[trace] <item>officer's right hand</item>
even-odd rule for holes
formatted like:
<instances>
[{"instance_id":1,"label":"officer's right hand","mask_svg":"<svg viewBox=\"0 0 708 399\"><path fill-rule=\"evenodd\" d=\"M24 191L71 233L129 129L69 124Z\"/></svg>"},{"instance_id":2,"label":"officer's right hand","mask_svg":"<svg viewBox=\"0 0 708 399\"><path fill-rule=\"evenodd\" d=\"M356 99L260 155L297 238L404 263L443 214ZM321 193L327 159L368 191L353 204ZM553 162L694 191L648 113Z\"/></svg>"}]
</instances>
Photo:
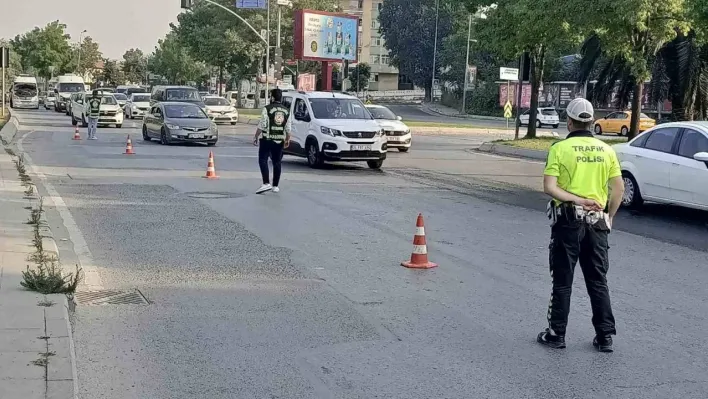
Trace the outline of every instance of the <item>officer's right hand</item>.
<instances>
[{"instance_id":1,"label":"officer's right hand","mask_svg":"<svg viewBox=\"0 0 708 399\"><path fill-rule=\"evenodd\" d=\"M603 207L596 201L591 199L582 198L576 201L575 200L575 204L583 207L583 209L590 211L602 211Z\"/></svg>"},{"instance_id":2,"label":"officer's right hand","mask_svg":"<svg viewBox=\"0 0 708 399\"><path fill-rule=\"evenodd\" d=\"M259 142L258 138L254 138L253 143L254 146L258 146Z\"/></svg>"}]
</instances>

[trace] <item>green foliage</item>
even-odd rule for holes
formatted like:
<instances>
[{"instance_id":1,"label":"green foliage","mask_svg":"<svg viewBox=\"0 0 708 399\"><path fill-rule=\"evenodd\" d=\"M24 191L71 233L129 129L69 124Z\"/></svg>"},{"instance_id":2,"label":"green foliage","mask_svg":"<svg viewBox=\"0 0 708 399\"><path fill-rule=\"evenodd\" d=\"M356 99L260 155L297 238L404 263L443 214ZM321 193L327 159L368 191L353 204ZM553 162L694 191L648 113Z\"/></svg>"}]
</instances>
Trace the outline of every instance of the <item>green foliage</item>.
<instances>
[{"instance_id":1,"label":"green foliage","mask_svg":"<svg viewBox=\"0 0 708 399\"><path fill-rule=\"evenodd\" d=\"M29 290L38 292L44 294L67 293L74 293L82 278L82 271L77 265L74 273L65 273L55 260L47 262L38 264L36 269L32 269L28 266L22 273L23 281L20 282L21 286Z\"/></svg>"},{"instance_id":2,"label":"green foliage","mask_svg":"<svg viewBox=\"0 0 708 399\"><path fill-rule=\"evenodd\" d=\"M351 83L350 91L362 91L368 87L368 83L371 75L371 66L367 63L358 63L355 68L352 69L349 76L349 79Z\"/></svg>"},{"instance_id":3,"label":"green foliage","mask_svg":"<svg viewBox=\"0 0 708 399\"><path fill-rule=\"evenodd\" d=\"M499 85L492 81L480 83L474 90L470 90L467 95L466 112L470 114L479 115L495 116L499 117L503 116L503 111L498 104L499 98Z\"/></svg>"},{"instance_id":4,"label":"green foliage","mask_svg":"<svg viewBox=\"0 0 708 399\"><path fill-rule=\"evenodd\" d=\"M125 76L124 79L132 83L135 83L144 81L147 70L147 58L143 52L139 49L133 49L131 48L124 53L123 58L122 69Z\"/></svg>"},{"instance_id":5,"label":"green foliage","mask_svg":"<svg viewBox=\"0 0 708 399\"><path fill-rule=\"evenodd\" d=\"M415 85L426 88L426 97L430 98L433 72L433 56L435 45L436 0L386 0L379 15L380 31L390 53L391 65L397 67L401 74L405 74ZM438 51L440 51L444 39L450 35L454 27L454 21L466 20L467 13L459 3L452 3L439 1L438 24ZM439 57L436 61L436 76L442 64Z\"/></svg>"},{"instance_id":6,"label":"green foliage","mask_svg":"<svg viewBox=\"0 0 708 399\"><path fill-rule=\"evenodd\" d=\"M101 76L98 78L106 85L111 86L115 86L122 85L126 83L126 78L121 66L118 61L114 60L104 59L104 67Z\"/></svg>"},{"instance_id":7,"label":"green foliage","mask_svg":"<svg viewBox=\"0 0 708 399\"><path fill-rule=\"evenodd\" d=\"M102 60L102 52L100 51L98 43L94 41L90 36L84 36L80 46L78 43L71 46L70 56L66 60L61 69L61 73L67 73L74 72L83 76L86 72L91 72L97 69L96 67Z\"/></svg>"},{"instance_id":8,"label":"green foliage","mask_svg":"<svg viewBox=\"0 0 708 399\"><path fill-rule=\"evenodd\" d=\"M165 38L159 40L154 52L148 62L150 71L163 76L167 79L169 83L179 84L183 84L190 81L196 81L202 76L205 68L204 65L197 62L188 54L187 50L180 42L175 33L168 33Z\"/></svg>"},{"instance_id":9,"label":"green foliage","mask_svg":"<svg viewBox=\"0 0 708 399\"><path fill-rule=\"evenodd\" d=\"M47 77L51 76L50 67L60 68L65 64L70 56L71 49L68 41L70 36L65 32L66 26L58 21L52 21L43 28L36 27L32 30L22 35L18 35L12 40L12 44L15 50L21 57L22 70L26 72L35 72L38 76Z\"/></svg>"}]
</instances>

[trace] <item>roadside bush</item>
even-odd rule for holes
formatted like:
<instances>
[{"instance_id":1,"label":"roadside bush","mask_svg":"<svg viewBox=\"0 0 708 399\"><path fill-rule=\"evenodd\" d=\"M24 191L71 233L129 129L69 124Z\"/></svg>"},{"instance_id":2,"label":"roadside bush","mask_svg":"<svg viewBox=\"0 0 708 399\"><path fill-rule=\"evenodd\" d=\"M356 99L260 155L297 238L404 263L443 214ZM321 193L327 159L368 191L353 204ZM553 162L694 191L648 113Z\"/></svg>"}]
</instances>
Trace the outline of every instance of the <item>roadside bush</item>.
<instances>
[{"instance_id":1,"label":"roadside bush","mask_svg":"<svg viewBox=\"0 0 708 399\"><path fill-rule=\"evenodd\" d=\"M77 265L74 273L70 273L64 274L61 267L55 259L47 262L38 264L36 269L31 269L28 265L26 271L22 271L23 281L19 283L26 289L44 294L65 293L74 293L81 280L82 275L82 271Z\"/></svg>"}]
</instances>

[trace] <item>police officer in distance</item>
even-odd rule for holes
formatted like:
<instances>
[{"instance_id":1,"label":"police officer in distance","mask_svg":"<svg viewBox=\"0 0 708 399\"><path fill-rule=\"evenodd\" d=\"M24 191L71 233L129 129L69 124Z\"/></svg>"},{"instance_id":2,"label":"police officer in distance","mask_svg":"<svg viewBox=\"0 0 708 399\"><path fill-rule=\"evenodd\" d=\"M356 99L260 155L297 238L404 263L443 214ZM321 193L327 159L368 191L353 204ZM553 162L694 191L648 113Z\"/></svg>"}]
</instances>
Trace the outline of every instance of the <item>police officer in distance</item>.
<instances>
[{"instance_id":1,"label":"police officer in distance","mask_svg":"<svg viewBox=\"0 0 708 399\"><path fill-rule=\"evenodd\" d=\"M551 221L550 266L553 287L547 315L549 327L537 336L537 342L552 348L566 348L565 335L568 318L575 265L579 261L585 279L593 313L592 320L596 335L592 343L600 352L613 352L612 335L616 335L615 322L612 311L606 277L609 265L608 254L608 235L611 229L613 219L620 205L624 187L619 163L613 148L591 134L594 110L590 102L580 97L570 102L567 108L567 127L570 132L565 140L558 141L550 148L544 172L544 191L552 198L547 209Z\"/></svg>"},{"instance_id":2,"label":"police officer in distance","mask_svg":"<svg viewBox=\"0 0 708 399\"><path fill-rule=\"evenodd\" d=\"M262 112L260 121L254 137L253 145L259 146L259 164L261 172L263 185L256 191L257 195L268 191L279 192L279 183L281 172L281 161L283 153L283 149L289 145L291 128L290 115L290 109L282 103L282 91L278 88L271 90L271 98L270 104L264 107ZM273 182L271 186L269 178L269 171L268 160L269 156L273 165Z\"/></svg>"}]
</instances>

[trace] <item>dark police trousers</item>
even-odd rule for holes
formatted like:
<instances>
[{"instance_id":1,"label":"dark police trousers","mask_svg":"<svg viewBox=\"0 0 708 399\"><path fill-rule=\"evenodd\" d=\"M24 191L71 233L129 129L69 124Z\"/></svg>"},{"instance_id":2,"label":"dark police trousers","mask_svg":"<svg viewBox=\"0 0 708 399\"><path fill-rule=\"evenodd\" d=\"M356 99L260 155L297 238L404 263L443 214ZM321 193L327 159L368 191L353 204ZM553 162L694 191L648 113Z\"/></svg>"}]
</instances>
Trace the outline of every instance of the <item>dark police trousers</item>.
<instances>
[{"instance_id":1,"label":"dark police trousers","mask_svg":"<svg viewBox=\"0 0 708 399\"><path fill-rule=\"evenodd\" d=\"M603 336L616 334L614 317L612 311L606 277L609 265L608 252L608 231L589 224L582 220L575 220L572 215L568 217L560 216L552 228L550 251L550 270L553 283L552 294L548 311L549 325L557 335L565 336L568 319L575 266L578 260L584 276L593 314L592 321L597 335Z\"/></svg>"},{"instance_id":2,"label":"dark police trousers","mask_svg":"<svg viewBox=\"0 0 708 399\"><path fill-rule=\"evenodd\" d=\"M259 164L261 172L263 184L267 184L270 182L269 177L269 172L268 159L270 156L273 166L273 186L277 187L279 183L281 172L281 161L283 153L284 143L278 143L274 141L266 139L260 139L259 144Z\"/></svg>"}]
</instances>

